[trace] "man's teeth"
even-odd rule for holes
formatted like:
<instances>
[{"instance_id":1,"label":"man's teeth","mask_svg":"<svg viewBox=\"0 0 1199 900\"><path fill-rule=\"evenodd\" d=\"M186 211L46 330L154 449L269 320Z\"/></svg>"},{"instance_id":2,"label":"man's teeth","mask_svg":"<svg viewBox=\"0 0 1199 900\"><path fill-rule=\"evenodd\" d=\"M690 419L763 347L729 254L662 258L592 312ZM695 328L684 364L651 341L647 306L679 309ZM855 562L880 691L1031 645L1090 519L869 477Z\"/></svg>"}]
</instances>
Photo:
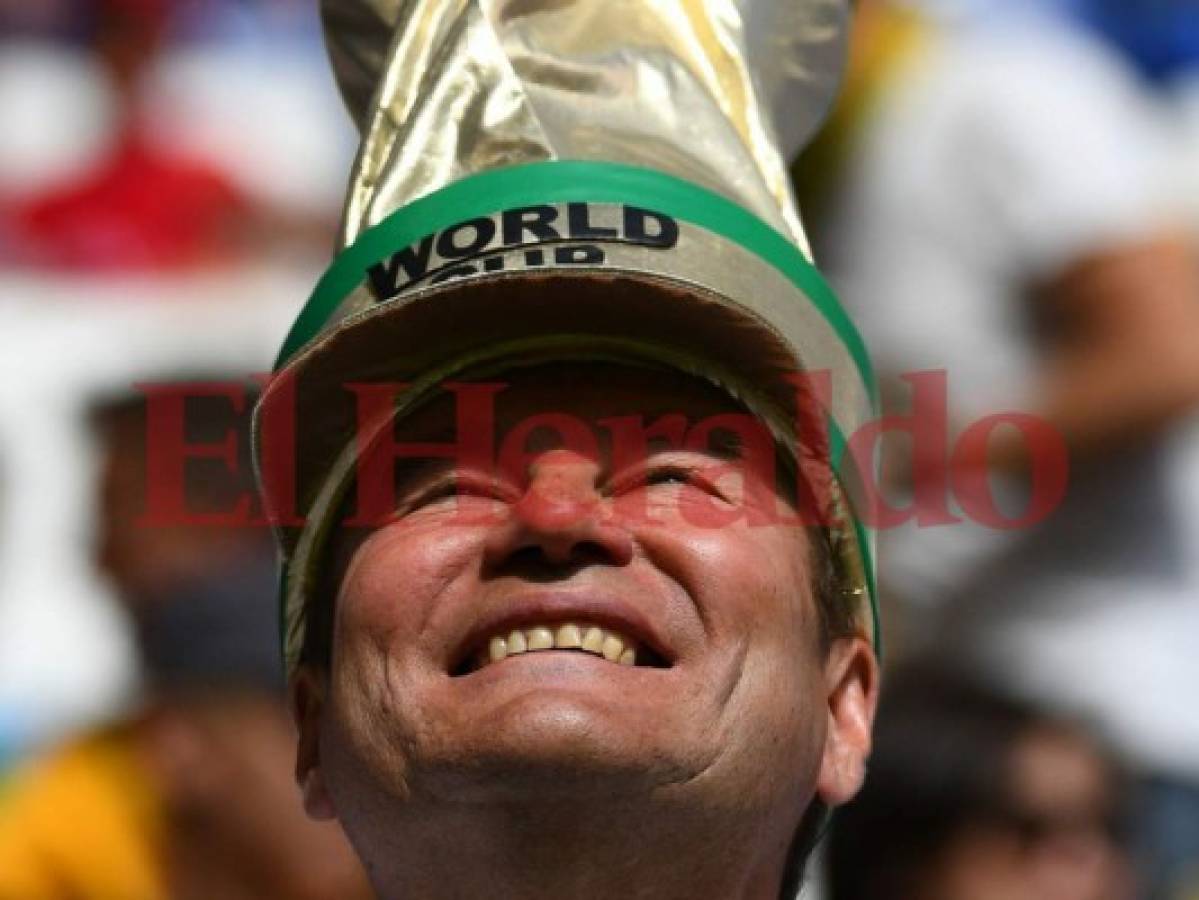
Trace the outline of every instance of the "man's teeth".
<instances>
[{"instance_id":1,"label":"man's teeth","mask_svg":"<svg viewBox=\"0 0 1199 900\"><path fill-rule=\"evenodd\" d=\"M513 630L506 634L493 636L488 642L487 651L481 661L481 665L500 661L509 656L542 650L557 649L577 649L599 656L609 661L629 666L635 665L637 653L635 642L612 630L594 626L565 623L554 628L543 626Z\"/></svg>"}]
</instances>

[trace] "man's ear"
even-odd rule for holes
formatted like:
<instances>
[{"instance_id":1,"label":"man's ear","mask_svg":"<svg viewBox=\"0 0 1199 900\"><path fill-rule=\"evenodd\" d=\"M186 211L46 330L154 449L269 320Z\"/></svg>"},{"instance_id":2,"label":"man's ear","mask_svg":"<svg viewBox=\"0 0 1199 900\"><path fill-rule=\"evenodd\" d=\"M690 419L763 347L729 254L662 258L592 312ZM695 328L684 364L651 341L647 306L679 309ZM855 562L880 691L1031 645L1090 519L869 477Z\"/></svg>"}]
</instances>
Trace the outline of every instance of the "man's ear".
<instances>
[{"instance_id":1,"label":"man's ear","mask_svg":"<svg viewBox=\"0 0 1199 900\"><path fill-rule=\"evenodd\" d=\"M866 760L871 748L871 731L878 699L879 666L871 644L863 636L836 639L828 655L825 669L828 709L828 726L822 763L817 782L817 795L830 807L845 803L857 793L864 781Z\"/></svg>"},{"instance_id":2,"label":"man's ear","mask_svg":"<svg viewBox=\"0 0 1199 900\"><path fill-rule=\"evenodd\" d=\"M288 688L289 704L298 732L298 741L295 773L296 781L300 786L305 810L312 819L325 820L336 818L336 811L324 781L320 764L320 730L325 700L327 678L306 666L301 666L290 681Z\"/></svg>"}]
</instances>

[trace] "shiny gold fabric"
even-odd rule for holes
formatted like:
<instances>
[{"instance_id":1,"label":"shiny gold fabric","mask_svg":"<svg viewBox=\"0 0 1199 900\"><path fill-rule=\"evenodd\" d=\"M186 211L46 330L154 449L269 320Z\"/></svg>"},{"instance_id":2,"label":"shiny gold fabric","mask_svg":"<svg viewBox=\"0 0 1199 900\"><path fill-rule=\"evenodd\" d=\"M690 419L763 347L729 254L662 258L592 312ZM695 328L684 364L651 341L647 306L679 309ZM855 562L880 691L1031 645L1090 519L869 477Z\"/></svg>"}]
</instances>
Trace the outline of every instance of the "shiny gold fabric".
<instances>
[{"instance_id":1,"label":"shiny gold fabric","mask_svg":"<svg viewBox=\"0 0 1199 900\"><path fill-rule=\"evenodd\" d=\"M347 203L342 238L344 246L397 208L467 174L523 162L550 159L607 160L643 165L685 178L741 203L806 249L807 243L789 189L785 163L822 121L838 84L844 59L848 3L841 0L369 0L324 0L323 13L335 74L364 138Z\"/></svg>"}]
</instances>

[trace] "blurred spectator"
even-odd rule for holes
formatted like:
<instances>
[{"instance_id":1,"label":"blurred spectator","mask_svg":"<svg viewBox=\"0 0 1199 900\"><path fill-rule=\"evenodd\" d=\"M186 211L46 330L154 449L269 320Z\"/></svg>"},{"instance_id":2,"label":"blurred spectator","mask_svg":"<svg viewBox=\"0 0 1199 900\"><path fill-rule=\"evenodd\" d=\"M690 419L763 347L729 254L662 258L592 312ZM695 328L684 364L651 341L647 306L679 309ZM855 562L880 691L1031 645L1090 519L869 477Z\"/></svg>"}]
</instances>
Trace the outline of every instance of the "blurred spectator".
<instances>
[{"instance_id":1,"label":"blurred spectator","mask_svg":"<svg viewBox=\"0 0 1199 900\"><path fill-rule=\"evenodd\" d=\"M66 39L79 37L86 15L86 6L78 0L44 0L33 4L25 0L0 0L0 37L14 35L34 35Z\"/></svg>"},{"instance_id":2,"label":"blurred spectator","mask_svg":"<svg viewBox=\"0 0 1199 900\"><path fill-rule=\"evenodd\" d=\"M257 371L266 365L295 309L329 259L353 141L319 38L317 4L307 0L0 0L0 226L0 304L8 314L2 361L10 373L0 393L0 435L8 467L0 516L0 758L19 755L112 713L133 686L132 641L85 557L92 502L85 486L94 460L80 424L80 408L98 386L127 385L150 372L194 365ZM40 650L53 643L61 654Z\"/></svg>"},{"instance_id":3,"label":"blurred spectator","mask_svg":"<svg viewBox=\"0 0 1199 900\"><path fill-rule=\"evenodd\" d=\"M353 900L371 894L339 827L306 819L292 778L295 738L283 706L275 604L273 546L265 528L182 524L148 527L139 521L145 507L147 426L144 397L104 403L94 415L104 449L97 559L130 611L146 671L147 694L135 713L81 737L16 771L0 796L0 897L4 900L154 900L238 900ZM201 513L226 509L251 487L246 414L236 429L241 464L232 474L217 461L193 468L187 481L189 510ZM234 422L227 399L189 398L187 440L200 443L224 440Z\"/></svg>"},{"instance_id":4,"label":"blurred spectator","mask_svg":"<svg viewBox=\"0 0 1199 900\"><path fill-rule=\"evenodd\" d=\"M911 668L893 674L884 686L868 775L861 795L834 817L827 847L830 900L1130 900L1134 896L1129 859L1124 842L1126 797L1121 776L1095 741L1079 728L963 680L951 670Z\"/></svg>"},{"instance_id":5,"label":"blurred spectator","mask_svg":"<svg viewBox=\"0 0 1199 900\"><path fill-rule=\"evenodd\" d=\"M350 147L348 121L339 108L316 41L316 7L291 0L210 3L194 0L100 0L63 5L54 16L18 18L4 52L18 57L4 66L26 82L21 92L0 92L0 110L29 115L30 90L39 91L38 117L62 122L37 122L33 130L44 138L0 137L0 159L13 155L37 175L38 163L20 150L23 144L50 145L47 167L53 170L58 157L72 158L54 147L80 139L94 157L88 167L36 192L0 173L0 263L46 271L116 273L188 271L248 262L281 251L305 259L329 252ZM96 62L96 72L68 103L54 103L54 89L73 74L64 54L46 40L79 39L79 50ZM94 139L98 120L111 132L106 142ZM28 78L31 66L42 78Z\"/></svg>"},{"instance_id":6,"label":"blurred spectator","mask_svg":"<svg viewBox=\"0 0 1199 900\"><path fill-rule=\"evenodd\" d=\"M1192 233L1199 234L1199 167L1195 164L1199 153L1199 5L1193 0L1152 0L1131 4L1123 0L1070 0L1069 9L1074 21L1116 48L1135 68L1162 103L1176 142L1174 170L1171 174L1171 184L1187 208Z\"/></svg>"},{"instance_id":7,"label":"blurred spectator","mask_svg":"<svg viewBox=\"0 0 1199 900\"><path fill-rule=\"evenodd\" d=\"M10 39L0 43L0 118L7 124L0 136L0 227L12 208L25 200L58 188L63 183L79 179L112 149L112 122L115 116L115 95L99 65L70 46ZM0 230L0 260L11 255L12 251L3 249L6 238Z\"/></svg>"},{"instance_id":8,"label":"blurred spectator","mask_svg":"<svg viewBox=\"0 0 1199 900\"><path fill-rule=\"evenodd\" d=\"M1034 414L1064 439L1070 452L1067 495L1046 519L1028 527L1000 528L966 512L991 507L1010 522L1029 508L1031 451L1018 428L992 431L986 465L957 460L952 487L933 422L924 421L924 446L914 451L908 434L887 447L889 503L900 509L919 498L949 496L944 513L928 507L880 535L881 572L907 642L942 648L1010 690L1096 720L1155 786L1138 833L1148 840L1146 872L1150 896L1164 896L1199 850L1199 717L1194 714L1193 686L1199 683L1199 658L1191 646L1199 628L1199 519L1184 501L1179 475L1197 450L1187 428L1199 406L1199 282L1194 235L1185 230L1167 179L1171 149L1153 100L1114 53L1079 31L1031 16L944 31L904 6L875 0L861 5L849 82L829 131L800 165L801 193L824 220L812 232L830 237L821 250L834 283L859 322L890 389L889 412L906 413L911 390L899 377L920 370L946 373L950 448L973 422L1008 411Z\"/></svg>"},{"instance_id":9,"label":"blurred spectator","mask_svg":"<svg viewBox=\"0 0 1199 900\"><path fill-rule=\"evenodd\" d=\"M189 267L231 260L238 247L238 232L249 212L245 199L222 173L204 164L158 147L141 115L140 94L146 72L163 47L166 36L170 0L102 0L96 5L91 47L116 93L115 140L108 155L94 168L44 194L24 199L12 210L7 249L0 245L0 262L47 269L97 271L150 270Z\"/></svg>"},{"instance_id":10,"label":"blurred spectator","mask_svg":"<svg viewBox=\"0 0 1199 900\"><path fill-rule=\"evenodd\" d=\"M1146 0L1133 4L1123 0L1072 0L1072 10L1076 16L1124 52L1142 74L1153 81L1162 82L1169 81L1199 63L1199 8L1193 0Z\"/></svg>"}]
</instances>

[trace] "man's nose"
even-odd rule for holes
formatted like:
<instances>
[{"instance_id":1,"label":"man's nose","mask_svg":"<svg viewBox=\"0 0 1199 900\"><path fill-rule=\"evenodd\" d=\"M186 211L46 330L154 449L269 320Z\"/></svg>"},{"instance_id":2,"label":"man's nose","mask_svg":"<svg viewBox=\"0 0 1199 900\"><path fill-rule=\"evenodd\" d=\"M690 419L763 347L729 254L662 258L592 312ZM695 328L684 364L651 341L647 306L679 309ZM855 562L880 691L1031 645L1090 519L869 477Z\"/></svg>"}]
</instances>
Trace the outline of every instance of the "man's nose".
<instances>
[{"instance_id":1,"label":"man's nose","mask_svg":"<svg viewBox=\"0 0 1199 900\"><path fill-rule=\"evenodd\" d=\"M600 466L596 460L568 450L556 449L539 456L529 467L529 476L522 495L510 508L510 515L488 536L485 558L489 568L501 567L519 557L531 562L529 556L558 567L593 562L619 566L628 564L633 557L632 538L626 530L612 523L605 514L605 503L597 488Z\"/></svg>"}]
</instances>

